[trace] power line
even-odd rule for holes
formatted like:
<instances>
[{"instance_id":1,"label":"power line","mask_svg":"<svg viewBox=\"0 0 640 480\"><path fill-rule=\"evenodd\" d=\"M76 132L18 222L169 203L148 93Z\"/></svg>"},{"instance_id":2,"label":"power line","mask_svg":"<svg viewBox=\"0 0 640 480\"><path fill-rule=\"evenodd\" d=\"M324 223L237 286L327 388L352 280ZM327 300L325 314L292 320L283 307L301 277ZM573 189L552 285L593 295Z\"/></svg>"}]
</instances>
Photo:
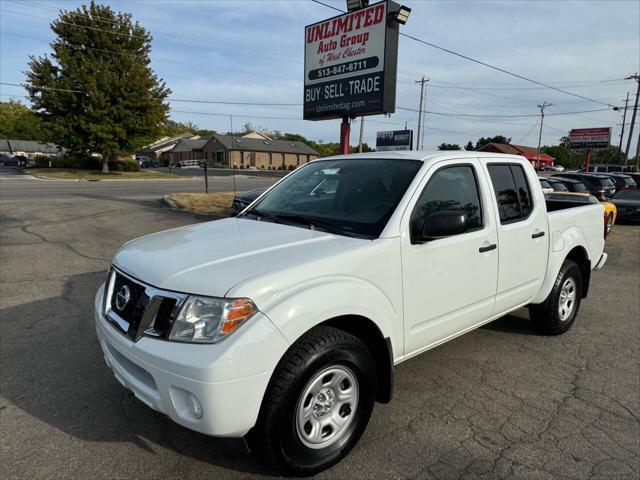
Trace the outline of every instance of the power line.
<instances>
[{"instance_id":1,"label":"power line","mask_svg":"<svg viewBox=\"0 0 640 480\"><path fill-rule=\"evenodd\" d=\"M216 105L233 105L256 106L302 106L302 103L284 103L262 102L246 102L224 101L220 101L197 99L181 99L168 97L164 100L171 102L186 103L215 104ZM92 94L89 91L47 87L37 87L36 90L47 90L71 93ZM27 88L23 85L14 83L0 82L0 85L14 86L23 88Z\"/></svg>"},{"instance_id":2,"label":"power line","mask_svg":"<svg viewBox=\"0 0 640 480\"><path fill-rule=\"evenodd\" d=\"M507 70L476 59L471 57L454 51L405 33L400 33L401 36L405 37L417 42L431 47L478 64L525 81L569 95L613 108L618 108L613 105L606 103L556 87ZM344 11L336 7L329 5L318 0L311 0L311 1L342 12L344 13Z\"/></svg>"},{"instance_id":3,"label":"power line","mask_svg":"<svg viewBox=\"0 0 640 480\"><path fill-rule=\"evenodd\" d=\"M483 118L518 118L537 117L539 114L520 114L500 115L490 114L492 115L472 114L458 114L425 110L426 113L436 115L456 117ZM598 109L574 112L559 112L547 114L545 115L551 116L574 115L585 113L589 113L607 111L611 110L607 108L605 109ZM415 112L419 110L397 106L396 109Z\"/></svg>"},{"instance_id":4,"label":"power line","mask_svg":"<svg viewBox=\"0 0 640 480\"><path fill-rule=\"evenodd\" d=\"M44 20L51 22L55 21L59 23L89 30L107 33L128 38L133 38L147 40L147 38L143 36L135 35L131 33L122 33L111 30L103 29L86 25L82 25L77 23L69 22L58 19L54 19L12 10L0 9L0 12L4 12ZM279 59L278 55L282 53L270 52L266 48L255 46L242 46L242 48L250 48L254 50L263 50L267 55L271 55L268 60L275 61L281 61L291 63L303 63L299 61ZM189 38L184 36L181 37L192 41L195 40L204 43L221 43L225 46L238 46L238 44L234 44L227 42L226 45L222 42L217 42L209 40ZM262 58L262 55L248 53L244 53L243 55L256 57L257 58ZM171 36L179 38L181 36L172 33ZM181 45L174 42L166 42L175 45ZM293 55L289 52L286 52L287 55Z\"/></svg>"}]
</instances>

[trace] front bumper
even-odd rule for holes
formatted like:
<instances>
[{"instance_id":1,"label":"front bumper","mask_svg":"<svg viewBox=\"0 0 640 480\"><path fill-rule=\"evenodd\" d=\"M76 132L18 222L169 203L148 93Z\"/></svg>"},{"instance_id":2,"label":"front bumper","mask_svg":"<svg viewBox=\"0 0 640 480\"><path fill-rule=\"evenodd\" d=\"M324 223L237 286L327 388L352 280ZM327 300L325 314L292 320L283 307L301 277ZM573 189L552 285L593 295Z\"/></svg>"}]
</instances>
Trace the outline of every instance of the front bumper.
<instances>
[{"instance_id":1,"label":"front bumper","mask_svg":"<svg viewBox=\"0 0 640 480\"><path fill-rule=\"evenodd\" d=\"M244 332L249 338L242 341L238 332L238 338L229 338L220 344L212 345L183 344L148 338L133 342L108 323L101 313L102 287L96 296L95 317L97 335L107 364L119 382L147 406L168 416L177 423L191 429L208 435L222 437L242 437L255 425L264 393L274 368L288 344L267 318L259 314L252 317L253 332ZM246 356L247 349L252 346L253 355ZM201 416L199 419L197 405L200 405ZM234 351L242 352L237 356Z\"/></svg>"}]
</instances>

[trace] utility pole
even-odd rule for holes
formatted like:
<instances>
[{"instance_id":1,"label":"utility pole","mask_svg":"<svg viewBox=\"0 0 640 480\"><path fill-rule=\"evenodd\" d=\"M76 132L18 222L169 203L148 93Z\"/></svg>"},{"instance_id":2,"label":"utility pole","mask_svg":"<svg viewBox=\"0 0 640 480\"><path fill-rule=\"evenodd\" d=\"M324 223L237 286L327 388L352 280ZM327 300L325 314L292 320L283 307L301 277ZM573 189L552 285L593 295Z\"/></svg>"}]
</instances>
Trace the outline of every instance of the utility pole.
<instances>
[{"instance_id":1,"label":"utility pole","mask_svg":"<svg viewBox=\"0 0 640 480\"><path fill-rule=\"evenodd\" d=\"M622 151L622 145L625 127L627 108L628 108L629 92L627 92L624 109L622 125L621 129L619 146L618 155L618 163L620 163Z\"/></svg>"},{"instance_id":2,"label":"utility pole","mask_svg":"<svg viewBox=\"0 0 640 480\"><path fill-rule=\"evenodd\" d=\"M363 144L364 126L364 114L360 119L360 126L359 145L359 153L362 153Z\"/></svg>"},{"instance_id":3,"label":"utility pole","mask_svg":"<svg viewBox=\"0 0 640 480\"><path fill-rule=\"evenodd\" d=\"M551 106L552 104L545 101L544 100L543 104L539 104L538 107L540 108L541 114L541 119L539 133L538 147L537 148L536 162L535 169L539 168L539 158L541 143L541 139L543 127L544 117L544 112L545 108Z\"/></svg>"},{"instance_id":4,"label":"utility pole","mask_svg":"<svg viewBox=\"0 0 640 480\"><path fill-rule=\"evenodd\" d=\"M625 165L627 165L632 136L633 136L634 125L636 120L636 116L638 108L638 103L640 95L640 75L637 73L626 78L627 80L632 79L636 80L638 84L636 94L634 106L632 117L630 125L629 134L625 151Z\"/></svg>"},{"instance_id":5,"label":"utility pole","mask_svg":"<svg viewBox=\"0 0 640 480\"><path fill-rule=\"evenodd\" d=\"M421 132L421 127L424 128L422 125L422 117L424 97L424 93L425 83L430 80L425 78L424 74L420 80L414 82L421 85L419 110L418 125L416 144L416 150L419 150L421 145L420 146Z\"/></svg>"}]
</instances>

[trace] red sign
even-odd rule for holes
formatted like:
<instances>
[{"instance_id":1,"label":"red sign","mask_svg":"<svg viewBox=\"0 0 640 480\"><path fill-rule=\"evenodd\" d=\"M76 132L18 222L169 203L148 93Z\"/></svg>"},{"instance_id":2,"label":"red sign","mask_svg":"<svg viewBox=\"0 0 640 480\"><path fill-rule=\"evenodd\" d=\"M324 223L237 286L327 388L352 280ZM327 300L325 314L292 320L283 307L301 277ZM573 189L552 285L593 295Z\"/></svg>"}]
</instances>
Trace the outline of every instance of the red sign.
<instances>
[{"instance_id":1,"label":"red sign","mask_svg":"<svg viewBox=\"0 0 640 480\"><path fill-rule=\"evenodd\" d=\"M573 129L569 132L570 148L575 149L589 149L608 148L610 144L611 132L611 127L604 127L602 128L595 128Z\"/></svg>"}]
</instances>

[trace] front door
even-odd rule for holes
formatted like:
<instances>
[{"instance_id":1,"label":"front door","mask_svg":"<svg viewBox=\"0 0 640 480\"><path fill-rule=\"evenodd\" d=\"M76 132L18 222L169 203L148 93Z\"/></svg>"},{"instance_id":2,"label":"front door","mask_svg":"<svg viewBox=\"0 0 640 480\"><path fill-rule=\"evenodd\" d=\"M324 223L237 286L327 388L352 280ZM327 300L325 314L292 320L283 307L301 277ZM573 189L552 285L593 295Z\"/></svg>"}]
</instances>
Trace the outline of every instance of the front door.
<instances>
[{"instance_id":1,"label":"front door","mask_svg":"<svg viewBox=\"0 0 640 480\"><path fill-rule=\"evenodd\" d=\"M497 237L494 213L490 196L491 188L476 159L465 160L439 162L429 169L403 217L401 238L404 300L405 355L412 355L470 329L489 318L493 310L496 288L498 263ZM442 211L460 212L466 215L468 229L463 233L424 241L420 240L420 228L429 216Z\"/></svg>"}]
</instances>

